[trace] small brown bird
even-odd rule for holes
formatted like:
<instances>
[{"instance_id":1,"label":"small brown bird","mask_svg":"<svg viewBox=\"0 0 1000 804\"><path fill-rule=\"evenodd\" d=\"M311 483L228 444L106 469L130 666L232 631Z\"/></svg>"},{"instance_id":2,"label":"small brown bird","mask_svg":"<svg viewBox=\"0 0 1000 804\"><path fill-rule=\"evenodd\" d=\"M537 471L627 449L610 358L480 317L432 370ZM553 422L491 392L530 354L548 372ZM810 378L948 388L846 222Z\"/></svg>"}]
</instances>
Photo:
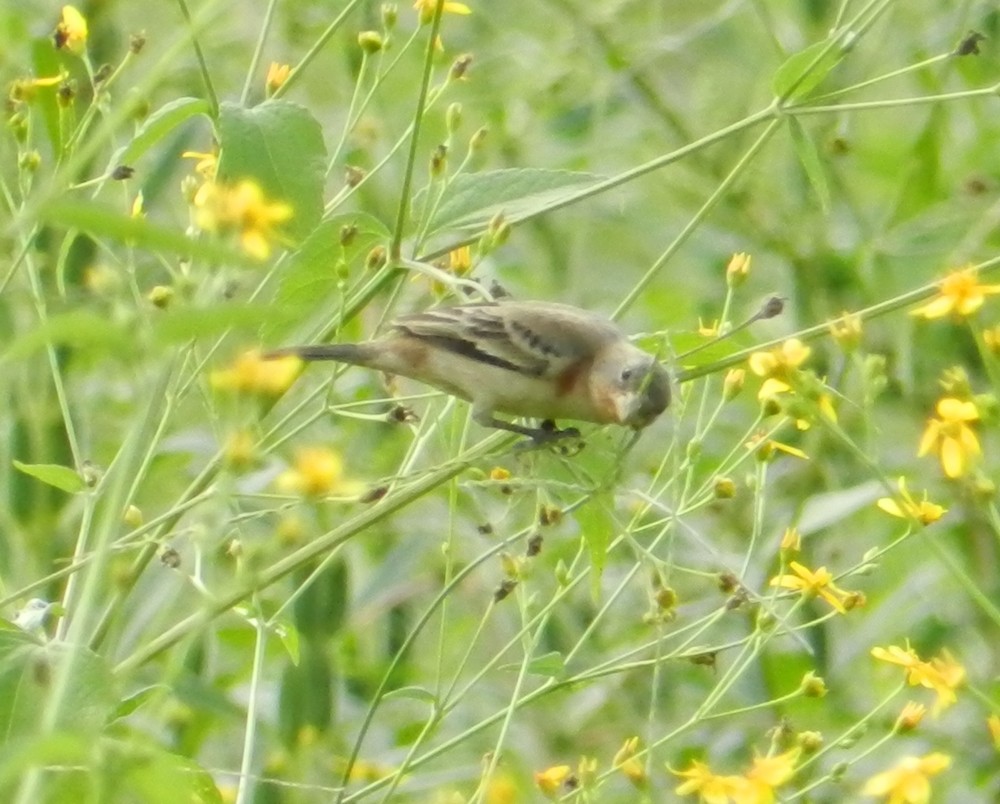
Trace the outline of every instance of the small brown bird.
<instances>
[{"instance_id":1,"label":"small brown bird","mask_svg":"<svg viewBox=\"0 0 1000 804\"><path fill-rule=\"evenodd\" d=\"M610 319L569 305L548 302L503 300L433 309L395 319L388 337L363 343L299 346L271 351L265 357L297 356L304 360L331 360L362 366L420 381L471 402L474 420L480 424L525 435L540 443L578 432L550 427L530 428L495 418L495 412L547 420L565 419L625 425L638 430L651 424L670 403L670 382L666 370L651 355L631 344L626 336Z\"/></svg>"}]
</instances>

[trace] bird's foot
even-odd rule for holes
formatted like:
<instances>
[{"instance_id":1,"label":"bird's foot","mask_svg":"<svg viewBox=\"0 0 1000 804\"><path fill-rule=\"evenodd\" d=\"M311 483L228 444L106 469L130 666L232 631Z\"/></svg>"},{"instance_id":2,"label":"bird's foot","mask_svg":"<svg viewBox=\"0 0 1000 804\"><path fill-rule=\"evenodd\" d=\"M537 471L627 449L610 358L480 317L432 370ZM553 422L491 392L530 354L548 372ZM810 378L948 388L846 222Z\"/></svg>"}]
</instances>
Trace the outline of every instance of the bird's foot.
<instances>
[{"instance_id":1,"label":"bird's foot","mask_svg":"<svg viewBox=\"0 0 1000 804\"><path fill-rule=\"evenodd\" d=\"M514 447L518 452L546 447L563 456L572 456L577 454L583 449L584 445L579 429L574 427L559 429L553 420L544 420L539 427L525 433L529 438Z\"/></svg>"}]
</instances>

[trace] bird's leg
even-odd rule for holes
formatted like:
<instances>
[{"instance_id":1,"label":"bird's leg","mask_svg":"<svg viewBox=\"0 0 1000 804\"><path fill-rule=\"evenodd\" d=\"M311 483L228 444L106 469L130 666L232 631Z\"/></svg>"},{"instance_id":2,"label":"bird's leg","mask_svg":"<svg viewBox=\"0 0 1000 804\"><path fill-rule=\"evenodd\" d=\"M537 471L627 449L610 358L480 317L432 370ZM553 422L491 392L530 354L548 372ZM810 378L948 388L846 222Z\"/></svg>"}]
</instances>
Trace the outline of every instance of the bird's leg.
<instances>
[{"instance_id":1,"label":"bird's leg","mask_svg":"<svg viewBox=\"0 0 1000 804\"><path fill-rule=\"evenodd\" d=\"M577 428L557 429L553 421L547 420L542 423L541 427L535 428L523 426L496 418L491 411L487 410L474 411L473 418L481 426L504 430L528 437L537 445L543 445L564 438L570 437L579 438L581 434Z\"/></svg>"}]
</instances>

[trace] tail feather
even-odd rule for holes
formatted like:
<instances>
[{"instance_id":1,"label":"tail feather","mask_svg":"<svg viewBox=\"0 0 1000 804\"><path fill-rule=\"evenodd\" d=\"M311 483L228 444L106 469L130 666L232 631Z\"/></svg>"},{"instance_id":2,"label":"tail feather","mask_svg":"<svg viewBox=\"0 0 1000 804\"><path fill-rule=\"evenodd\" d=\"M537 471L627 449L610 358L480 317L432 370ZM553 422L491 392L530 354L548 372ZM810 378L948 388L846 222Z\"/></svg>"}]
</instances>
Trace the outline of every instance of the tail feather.
<instances>
[{"instance_id":1,"label":"tail feather","mask_svg":"<svg viewBox=\"0 0 1000 804\"><path fill-rule=\"evenodd\" d=\"M284 357L295 356L306 361L337 361L350 364L364 366L369 365L373 355L373 351L368 344L327 344L325 345L309 345L280 348L266 352L263 356L266 359L276 359Z\"/></svg>"}]
</instances>

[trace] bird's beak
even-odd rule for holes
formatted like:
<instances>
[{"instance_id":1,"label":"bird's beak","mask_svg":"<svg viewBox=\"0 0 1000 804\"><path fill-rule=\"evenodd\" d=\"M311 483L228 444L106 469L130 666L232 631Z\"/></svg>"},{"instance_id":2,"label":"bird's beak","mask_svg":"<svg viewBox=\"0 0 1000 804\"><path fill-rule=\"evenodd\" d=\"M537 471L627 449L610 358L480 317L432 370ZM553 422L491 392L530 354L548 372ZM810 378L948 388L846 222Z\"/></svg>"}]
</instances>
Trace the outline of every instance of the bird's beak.
<instances>
[{"instance_id":1,"label":"bird's beak","mask_svg":"<svg viewBox=\"0 0 1000 804\"><path fill-rule=\"evenodd\" d=\"M640 411L641 403L641 399L639 395L634 393L623 393L614 397L614 407L618 422L624 425L634 425L636 416Z\"/></svg>"}]
</instances>

